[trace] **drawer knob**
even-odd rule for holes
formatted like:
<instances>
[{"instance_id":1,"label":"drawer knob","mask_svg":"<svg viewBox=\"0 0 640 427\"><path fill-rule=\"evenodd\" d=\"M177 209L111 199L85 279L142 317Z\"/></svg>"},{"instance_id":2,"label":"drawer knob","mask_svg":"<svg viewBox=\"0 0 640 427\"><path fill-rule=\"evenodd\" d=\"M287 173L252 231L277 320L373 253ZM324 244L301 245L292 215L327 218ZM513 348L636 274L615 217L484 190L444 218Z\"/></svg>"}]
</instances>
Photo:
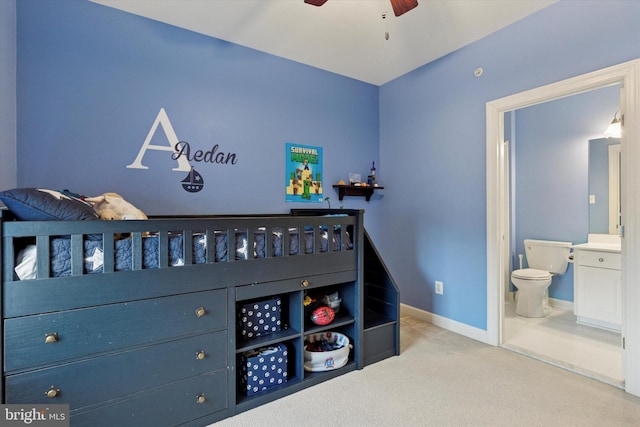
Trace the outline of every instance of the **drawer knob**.
<instances>
[{"instance_id":1,"label":"drawer knob","mask_svg":"<svg viewBox=\"0 0 640 427\"><path fill-rule=\"evenodd\" d=\"M46 397L51 398L55 398L58 394L61 391L53 386L51 386L45 393Z\"/></svg>"},{"instance_id":2,"label":"drawer knob","mask_svg":"<svg viewBox=\"0 0 640 427\"><path fill-rule=\"evenodd\" d=\"M600 257L599 260L599 262L604 262L604 258Z\"/></svg>"},{"instance_id":3,"label":"drawer knob","mask_svg":"<svg viewBox=\"0 0 640 427\"><path fill-rule=\"evenodd\" d=\"M45 336L45 342L46 344L58 342L58 335L55 331L54 333L46 333Z\"/></svg>"},{"instance_id":4,"label":"drawer knob","mask_svg":"<svg viewBox=\"0 0 640 427\"><path fill-rule=\"evenodd\" d=\"M196 309L195 313L198 318L199 318L205 315L206 313L206 311L204 307L200 307Z\"/></svg>"},{"instance_id":5,"label":"drawer knob","mask_svg":"<svg viewBox=\"0 0 640 427\"><path fill-rule=\"evenodd\" d=\"M196 352L196 359L198 360L202 360L204 359L206 355L204 350L203 350Z\"/></svg>"},{"instance_id":6,"label":"drawer knob","mask_svg":"<svg viewBox=\"0 0 640 427\"><path fill-rule=\"evenodd\" d=\"M204 394L199 394L201 395L198 395L196 400L198 404L201 404L205 402L206 400L206 398Z\"/></svg>"},{"instance_id":7,"label":"drawer knob","mask_svg":"<svg viewBox=\"0 0 640 427\"><path fill-rule=\"evenodd\" d=\"M301 282L301 286L304 287L308 287L310 283L309 282L307 279L303 279Z\"/></svg>"}]
</instances>

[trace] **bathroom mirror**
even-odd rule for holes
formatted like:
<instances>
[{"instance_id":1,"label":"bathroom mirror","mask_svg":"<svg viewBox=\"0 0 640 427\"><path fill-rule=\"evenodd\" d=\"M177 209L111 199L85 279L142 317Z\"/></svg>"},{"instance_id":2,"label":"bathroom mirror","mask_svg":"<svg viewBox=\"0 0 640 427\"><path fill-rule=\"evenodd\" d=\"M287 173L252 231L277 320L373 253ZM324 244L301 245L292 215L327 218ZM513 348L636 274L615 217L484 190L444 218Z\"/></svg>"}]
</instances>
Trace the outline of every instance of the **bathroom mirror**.
<instances>
[{"instance_id":1,"label":"bathroom mirror","mask_svg":"<svg viewBox=\"0 0 640 427\"><path fill-rule=\"evenodd\" d=\"M599 138L589 140L589 163L588 167L589 187L589 232L593 234L617 234L620 223L620 138Z\"/></svg>"}]
</instances>

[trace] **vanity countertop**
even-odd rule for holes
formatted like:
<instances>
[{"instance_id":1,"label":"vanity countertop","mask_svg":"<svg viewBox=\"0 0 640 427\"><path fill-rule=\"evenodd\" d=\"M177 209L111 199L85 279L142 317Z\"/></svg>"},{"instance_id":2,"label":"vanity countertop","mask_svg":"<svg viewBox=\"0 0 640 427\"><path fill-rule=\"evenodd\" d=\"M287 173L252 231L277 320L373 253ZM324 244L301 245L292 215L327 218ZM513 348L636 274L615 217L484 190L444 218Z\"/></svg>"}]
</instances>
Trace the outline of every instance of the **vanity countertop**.
<instances>
[{"instance_id":1,"label":"vanity countertop","mask_svg":"<svg viewBox=\"0 0 640 427\"><path fill-rule=\"evenodd\" d=\"M587 243L573 245L573 250L584 250L599 251L614 252L621 253L621 238L617 235L595 234L588 234L588 239Z\"/></svg>"},{"instance_id":2,"label":"vanity countertop","mask_svg":"<svg viewBox=\"0 0 640 427\"><path fill-rule=\"evenodd\" d=\"M621 252L621 244L612 244L596 242L592 243L586 243L574 245L571 247L575 250L587 250L594 251L615 252Z\"/></svg>"}]
</instances>

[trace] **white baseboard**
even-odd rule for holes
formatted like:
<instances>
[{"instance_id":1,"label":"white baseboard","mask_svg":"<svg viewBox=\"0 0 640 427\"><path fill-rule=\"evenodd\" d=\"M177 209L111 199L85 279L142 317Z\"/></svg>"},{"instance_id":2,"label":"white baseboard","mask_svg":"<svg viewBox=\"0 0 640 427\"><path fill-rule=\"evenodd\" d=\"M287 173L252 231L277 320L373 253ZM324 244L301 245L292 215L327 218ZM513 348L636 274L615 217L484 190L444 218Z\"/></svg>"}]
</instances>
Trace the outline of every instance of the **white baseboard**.
<instances>
[{"instance_id":1,"label":"white baseboard","mask_svg":"<svg viewBox=\"0 0 640 427\"><path fill-rule=\"evenodd\" d=\"M400 303L400 309L401 315L407 315L430 323L434 325L450 331L478 341L489 344L487 331L458 322L408 305Z\"/></svg>"},{"instance_id":2,"label":"white baseboard","mask_svg":"<svg viewBox=\"0 0 640 427\"><path fill-rule=\"evenodd\" d=\"M551 298L549 298L549 303L552 307L557 308L562 310L573 311L574 309L574 302L557 299Z\"/></svg>"},{"instance_id":3,"label":"white baseboard","mask_svg":"<svg viewBox=\"0 0 640 427\"><path fill-rule=\"evenodd\" d=\"M553 298L549 298L549 304L553 307L564 310L570 311L574 311L574 302L557 299ZM505 297L505 301L510 302L515 302L515 292L508 292Z\"/></svg>"},{"instance_id":4,"label":"white baseboard","mask_svg":"<svg viewBox=\"0 0 640 427\"><path fill-rule=\"evenodd\" d=\"M401 315L407 315L430 323L434 325L450 331L487 344L491 344L488 338L487 331L458 322L409 305L401 303L400 308ZM558 299L550 298L549 302L551 306L562 310L573 311L574 303Z\"/></svg>"}]
</instances>

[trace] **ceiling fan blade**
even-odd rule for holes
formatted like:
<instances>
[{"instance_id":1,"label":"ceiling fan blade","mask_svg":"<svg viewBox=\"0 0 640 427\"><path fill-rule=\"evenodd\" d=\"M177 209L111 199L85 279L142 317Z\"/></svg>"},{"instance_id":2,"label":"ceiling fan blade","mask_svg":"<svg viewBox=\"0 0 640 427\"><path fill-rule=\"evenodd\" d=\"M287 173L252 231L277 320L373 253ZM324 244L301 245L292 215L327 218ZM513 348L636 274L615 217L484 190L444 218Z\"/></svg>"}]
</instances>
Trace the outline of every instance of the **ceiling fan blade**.
<instances>
[{"instance_id":1,"label":"ceiling fan blade","mask_svg":"<svg viewBox=\"0 0 640 427\"><path fill-rule=\"evenodd\" d=\"M322 6L328 0L304 0L304 4L305 3L316 6Z\"/></svg>"},{"instance_id":2,"label":"ceiling fan blade","mask_svg":"<svg viewBox=\"0 0 640 427\"><path fill-rule=\"evenodd\" d=\"M413 9L418 6L418 0L390 0L394 11L395 16L398 17L407 12Z\"/></svg>"}]
</instances>

